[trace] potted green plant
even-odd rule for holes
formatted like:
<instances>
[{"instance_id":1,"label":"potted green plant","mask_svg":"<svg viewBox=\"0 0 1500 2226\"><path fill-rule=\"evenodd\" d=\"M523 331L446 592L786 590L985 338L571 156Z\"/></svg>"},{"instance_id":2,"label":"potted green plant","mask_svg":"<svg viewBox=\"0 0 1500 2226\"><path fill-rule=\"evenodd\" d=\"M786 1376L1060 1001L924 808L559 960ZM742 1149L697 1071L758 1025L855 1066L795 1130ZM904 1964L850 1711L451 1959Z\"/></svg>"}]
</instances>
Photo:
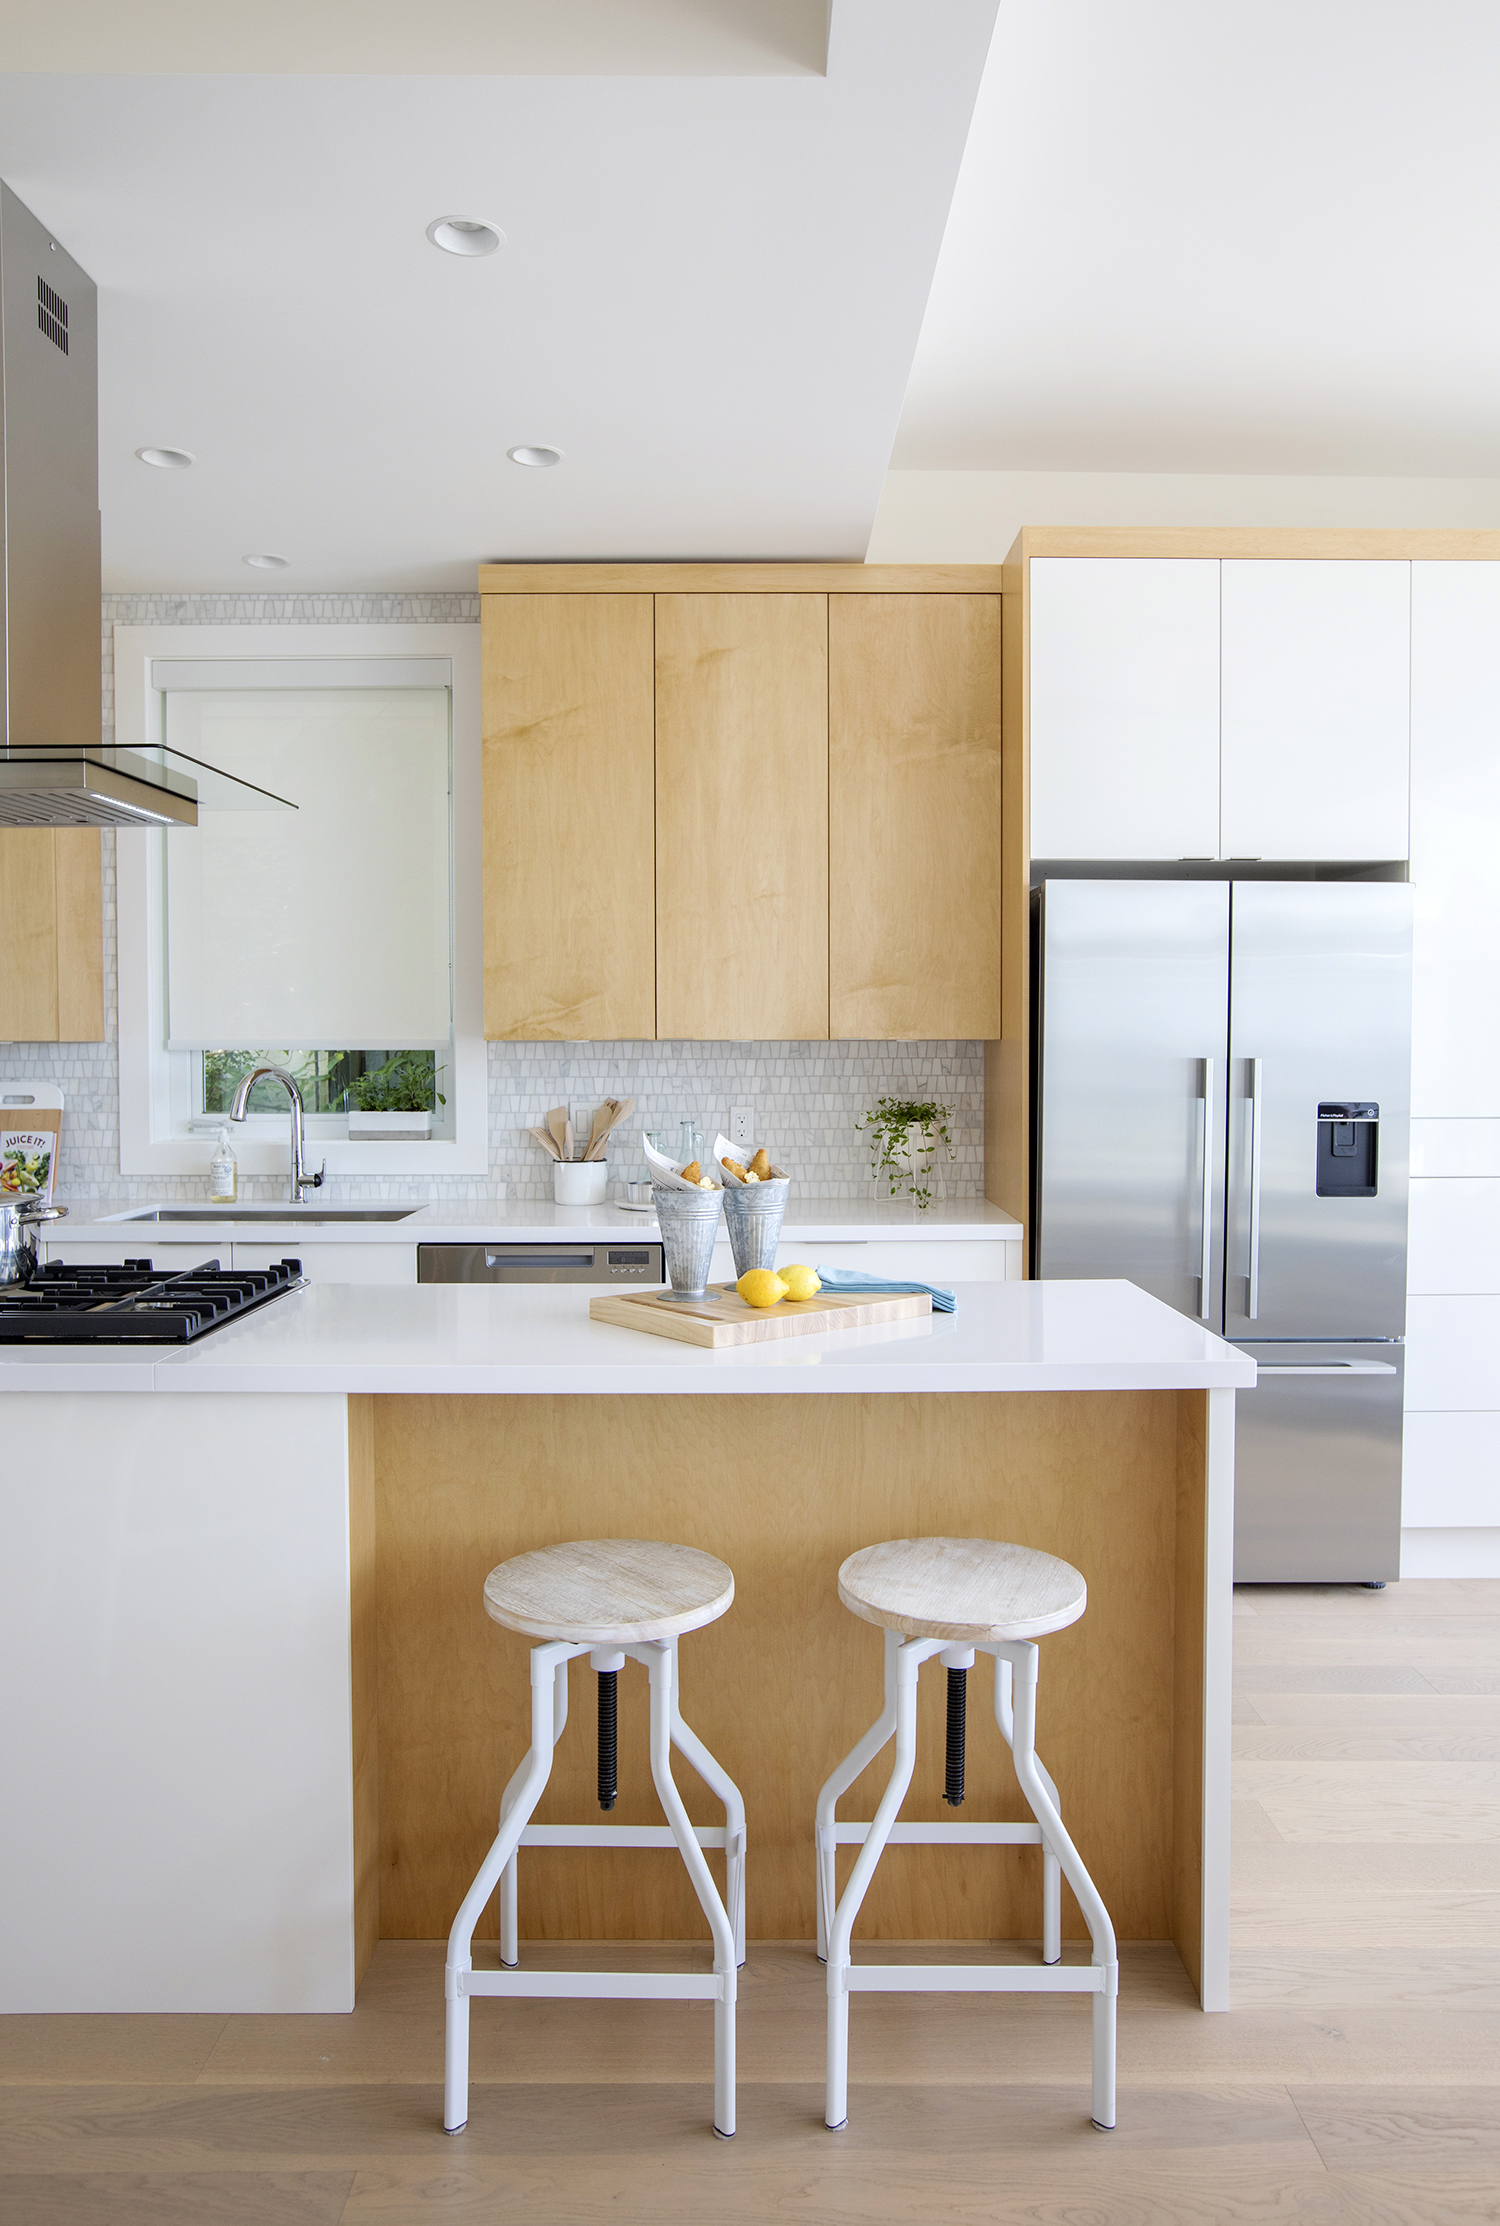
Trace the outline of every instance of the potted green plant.
<instances>
[{"instance_id":1,"label":"potted green plant","mask_svg":"<svg viewBox=\"0 0 1500 2226\"><path fill-rule=\"evenodd\" d=\"M956 1157L947 1124L950 1117L948 1109L934 1101L918 1101L884 1097L854 1125L869 1136L872 1170L877 1179L885 1177L891 1198L904 1186L921 1211L932 1203L931 1174L939 1143L946 1148L949 1161Z\"/></svg>"},{"instance_id":2,"label":"potted green plant","mask_svg":"<svg viewBox=\"0 0 1500 2226\"><path fill-rule=\"evenodd\" d=\"M400 1051L354 1079L347 1095L348 1134L351 1140L409 1141L429 1139L434 1107L447 1102L437 1087L439 1074L433 1054L417 1051Z\"/></svg>"}]
</instances>

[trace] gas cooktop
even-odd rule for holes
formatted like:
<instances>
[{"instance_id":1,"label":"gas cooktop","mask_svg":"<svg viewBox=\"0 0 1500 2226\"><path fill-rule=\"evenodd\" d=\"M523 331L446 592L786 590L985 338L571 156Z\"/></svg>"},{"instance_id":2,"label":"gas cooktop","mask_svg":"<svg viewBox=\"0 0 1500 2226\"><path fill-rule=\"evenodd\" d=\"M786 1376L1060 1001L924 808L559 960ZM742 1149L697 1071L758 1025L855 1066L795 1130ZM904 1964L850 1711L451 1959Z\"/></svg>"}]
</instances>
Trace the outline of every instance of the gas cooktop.
<instances>
[{"instance_id":1,"label":"gas cooktop","mask_svg":"<svg viewBox=\"0 0 1500 2226\"><path fill-rule=\"evenodd\" d=\"M0 1342L184 1344L251 1310L302 1286L301 1260L288 1258L262 1270L223 1271L216 1257L190 1269L170 1274L156 1274L148 1257L108 1266L71 1266L55 1260L38 1269L26 1286L0 1288Z\"/></svg>"}]
</instances>

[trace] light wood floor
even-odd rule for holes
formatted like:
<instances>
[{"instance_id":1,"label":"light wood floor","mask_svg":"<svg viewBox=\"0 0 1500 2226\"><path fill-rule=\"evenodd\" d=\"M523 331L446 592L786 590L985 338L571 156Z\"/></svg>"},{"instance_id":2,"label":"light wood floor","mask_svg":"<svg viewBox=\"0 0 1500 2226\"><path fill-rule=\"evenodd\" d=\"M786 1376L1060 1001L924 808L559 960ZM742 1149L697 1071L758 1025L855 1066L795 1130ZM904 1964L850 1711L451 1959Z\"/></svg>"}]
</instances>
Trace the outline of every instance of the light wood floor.
<instances>
[{"instance_id":1,"label":"light wood floor","mask_svg":"<svg viewBox=\"0 0 1500 2226\"><path fill-rule=\"evenodd\" d=\"M809 1946L754 1947L740 1993L740 2137L724 2145L709 2134L709 2012L700 2004L475 2006L471 2126L454 2142L440 2133L441 1947L384 1944L351 2018L18 2018L0 2021L0 2221L5 2226L406 2226L592 2226L592 2221L1025 2222L1038 2226L1205 2226L1212 2221L1298 2221L1300 2226L1434 2226L1500 2218L1500 1582L1244 1591L1238 1597L1234 2012L1204 2018L1170 1947L1126 1948L1121 1990L1119 2131L1103 2137L1087 2125L1087 2005L1065 1999L861 1998L853 2004L851 2125L837 2136L821 2127L822 1988Z\"/></svg>"}]
</instances>

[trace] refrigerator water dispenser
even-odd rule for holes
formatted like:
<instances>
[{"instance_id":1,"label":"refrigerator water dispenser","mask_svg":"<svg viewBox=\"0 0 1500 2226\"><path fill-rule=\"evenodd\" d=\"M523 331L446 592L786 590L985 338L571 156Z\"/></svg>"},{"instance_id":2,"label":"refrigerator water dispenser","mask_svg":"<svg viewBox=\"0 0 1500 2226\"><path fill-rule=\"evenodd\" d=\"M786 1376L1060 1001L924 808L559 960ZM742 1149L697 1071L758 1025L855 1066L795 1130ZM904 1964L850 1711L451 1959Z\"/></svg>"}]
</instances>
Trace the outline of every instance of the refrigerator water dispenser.
<instances>
[{"instance_id":1,"label":"refrigerator water dispenser","mask_svg":"<svg viewBox=\"0 0 1500 2226\"><path fill-rule=\"evenodd\" d=\"M1379 1103L1346 1101L1319 1103L1317 1114L1316 1192L1319 1197L1373 1197L1377 1195L1379 1119Z\"/></svg>"}]
</instances>

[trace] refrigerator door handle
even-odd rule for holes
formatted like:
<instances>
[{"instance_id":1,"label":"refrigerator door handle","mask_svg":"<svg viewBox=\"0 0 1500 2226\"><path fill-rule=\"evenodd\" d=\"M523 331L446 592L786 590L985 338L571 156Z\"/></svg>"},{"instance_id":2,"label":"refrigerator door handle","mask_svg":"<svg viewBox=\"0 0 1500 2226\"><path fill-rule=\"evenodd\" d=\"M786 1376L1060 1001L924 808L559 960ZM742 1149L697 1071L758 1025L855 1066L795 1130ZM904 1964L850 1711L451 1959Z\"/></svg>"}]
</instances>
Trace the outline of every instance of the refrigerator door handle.
<instances>
[{"instance_id":1,"label":"refrigerator door handle","mask_svg":"<svg viewBox=\"0 0 1500 2226\"><path fill-rule=\"evenodd\" d=\"M1340 1376L1349 1374L1391 1376L1398 1372L1393 1364L1365 1361L1346 1361L1297 1364L1258 1364L1258 1376L1296 1376L1317 1377Z\"/></svg>"},{"instance_id":2,"label":"refrigerator door handle","mask_svg":"<svg viewBox=\"0 0 1500 2226\"><path fill-rule=\"evenodd\" d=\"M1211 1318L1210 1282L1212 1253L1214 1059L1207 1056L1203 1061L1201 1167L1201 1239L1199 1273L1199 1317L1205 1321Z\"/></svg>"},{"instance_id":3,"label":"refrigerator door handle","mask_svg":"<svg viewBox=\"0 0 1500 2226\"><path fill-rule=\"evenodd\" d=\"M1262 1059L1255 1058L1247 1061L1250 1071L1250 1106L1251 1142L1247 1319L1254 1322L1258 1317L1259 1265L1261 1211L1262 1143Z\"/></svg>"}]
</instances>

